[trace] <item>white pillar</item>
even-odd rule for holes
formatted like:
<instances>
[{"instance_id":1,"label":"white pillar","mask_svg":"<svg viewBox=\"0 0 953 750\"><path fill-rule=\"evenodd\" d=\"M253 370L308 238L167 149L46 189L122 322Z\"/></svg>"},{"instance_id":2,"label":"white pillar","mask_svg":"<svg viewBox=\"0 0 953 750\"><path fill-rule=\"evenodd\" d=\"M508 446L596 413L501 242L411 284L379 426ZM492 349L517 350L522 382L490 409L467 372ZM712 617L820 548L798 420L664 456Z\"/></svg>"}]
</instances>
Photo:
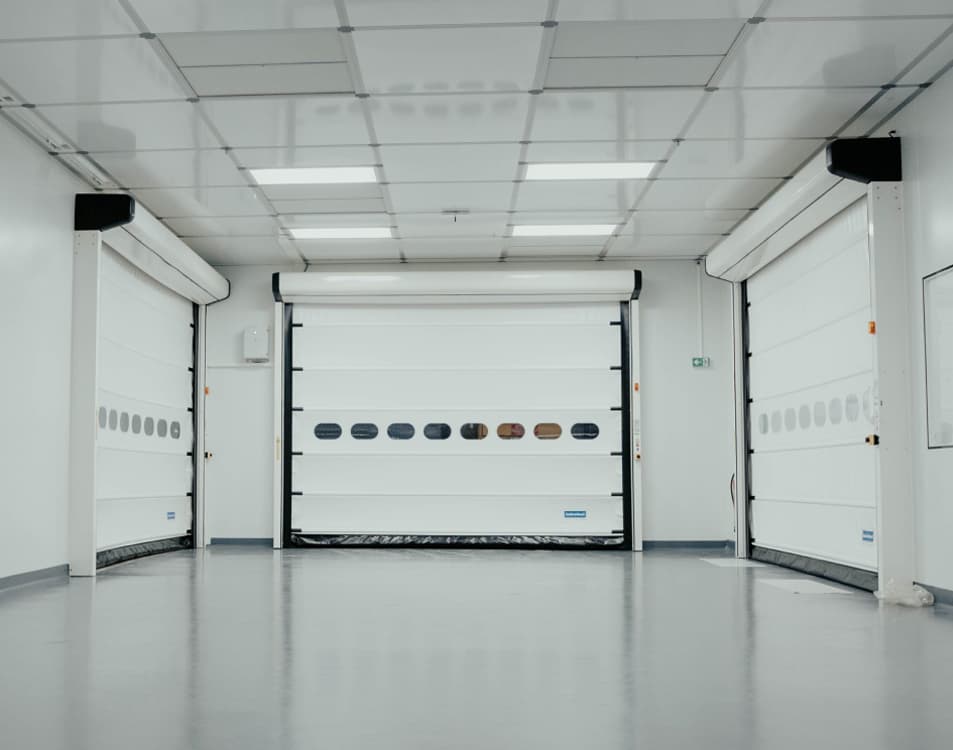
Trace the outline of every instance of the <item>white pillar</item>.
<instances>
[{"instance_id":1,"label":"white pillar","mask_svg":"<svg viewBox=\"0 0 953 750\"><path fill-rule=\"evenodd\" d=\"M274 305L274 314L272 330L273 342L273 385L274 401L273 424L274 439L273 470L273 549L280 549L283 545L283 509L284 497L283 493L284 413L284 304L277 301Z\"/></svg>"},{"instance_id":2,"label":"white pillar","mask_svg":"<svg viewBox=\"0 0 953 750\"><path fill-rule=\"evenodd\" d=\"M749 448L747 439L748 411L748 395L745 379L745 373L747 366L747 343L744 336L746 312L742 283L732 283L734 380L735 412L735 543L736 557L743 559L749 557L748 499L750 491L748 485Z\"/></svg>"},{"instance_id":3,"label":"white pillar","mask_svg":"<svg viewBox=\"0 0 953 750\"><path fill-rule=\"evenodd\" d=\"M96 576L96 473L98 353L100 305L101 234L97 231L75 232L72 297L69 486L68 513L68 561L71 576Z\"/></svg>"}]
</instances>

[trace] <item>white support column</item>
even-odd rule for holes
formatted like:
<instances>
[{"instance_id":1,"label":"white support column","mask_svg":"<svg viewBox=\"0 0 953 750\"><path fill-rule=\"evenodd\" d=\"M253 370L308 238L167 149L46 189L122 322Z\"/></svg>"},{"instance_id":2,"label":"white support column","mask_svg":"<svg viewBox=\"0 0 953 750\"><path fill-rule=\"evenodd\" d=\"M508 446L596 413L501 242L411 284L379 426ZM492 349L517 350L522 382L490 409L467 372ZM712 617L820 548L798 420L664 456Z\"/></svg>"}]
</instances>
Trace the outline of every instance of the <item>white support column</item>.
<instances>
[{"instance_id":1,"label":"white support column","mask_svg":"<svg viewBox=\"0 0 953 750\"><path fill-rule=\"evenodd\" d=\"M206 354L207 305L200 305L198 309L196 334L196 346L194 368L196 415L196 431L194 443L195 489L195 517L193 521L194 544L198 548L205 548L209 542L207 535L206 512L206 390L207 383Z\"/></svg>"},{"instance_id":2,"label":"white support column","mask_svg":"<svg viewBox=\"0 0 953 750\"><path fill-rule=\"evenodd\" d=\"M631 510L632 524L632 550L641 552L643 548L643 504L641 446L641 407L640 380L640 329L639 304L636 299L629 303L630 315L629 319L630 353L630 382L625 386L630 388L631 442L631 474L632 506Z\"/></svg>"},{"instance_id":3,"label":"white support column","mask_svg":"<svg viewBox=\"0 0 953 750\"><path fill-rule=\"evenodd\" d=\"M283 545L283 468L284 438L283 434L284 418L284 303L276 302L274 306L273 333L273 377L274 407L273 418L274 430L273 479L273 549L281 549Z\"/></svg>"},{"instance_id":4,"label":"white support column","mask_svg":"<svg viewBox=\"0 0 953 750\"><path fill-rule=\"evenodd\" d=\"M748 396L745 381L745 372L747 364L747 348L744 334L746 312L742 284L735 281L732 285L733 324L734 387L735 403L735 440L736 444L735 475L735 543L736 557L742 559L749 557L750 532L748 526L748 463L749 459L747 439L748 409Z\"/></svg>"},{"instance_id":5,"label":"white support column","mask_svg":"<svg viewBox=\"0 0 953 750\"><path fill-rule=\"evenodd\" d=\"M921 606L932 604L933 596L915 584L915 541L912 458L912 401L906 256L903 221L903 192L901 183L875 183L870 186L868 194L869 218L869 242L872 306L876 340L874 359L875 385L875 432L879 437L879 446L870 448L877 451L877 489L879 576L878 598L887 603Z\"/></svg>"},{"instance_id":6,"label":"white support column","mask_svg":"<svg viewBox=\"0 0 953 750\"><path fill-rule=\"evenodd\" d=\"M68 562L71 576L96 576L96 489L98 345L99 340L101 236L99 231L75 232L72 299L69 486L68 523Z\"/></svg>"}]
</instances>

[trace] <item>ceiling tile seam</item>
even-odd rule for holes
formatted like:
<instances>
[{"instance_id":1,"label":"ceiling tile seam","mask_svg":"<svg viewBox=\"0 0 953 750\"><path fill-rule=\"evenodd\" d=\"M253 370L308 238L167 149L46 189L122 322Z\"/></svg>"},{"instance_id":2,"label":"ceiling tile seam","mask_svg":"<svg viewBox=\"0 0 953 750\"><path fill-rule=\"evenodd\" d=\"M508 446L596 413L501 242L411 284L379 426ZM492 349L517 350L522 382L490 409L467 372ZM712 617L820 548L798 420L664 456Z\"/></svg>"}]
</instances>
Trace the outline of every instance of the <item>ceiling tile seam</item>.
<instances>
[{"instance_id":1,"label":"ceiling tile seam","mask_svg":"<svg viewBox=\"0 0 953 750\"><path fill-rule=\"evenodd\" d=\"M561 55L555 54L550 57L554 60L606 60L610 61L627 60L658 59L662 60L669 59L723 57L726 52L712 52L710 53L658 54L620 55Z\"/></svg>"},{"instance_id":2,"label":"ceiling tile seam","mask_svg":"<svg viewBox=\"0 0 953 750\"><path fill-rule=\"evenodd\" d=\"M528 151L536 110L537 95L542 92L547 74L555 41L557 22L554 20L558 9L559 0L548 0L546 18L542 23L543 27L532 86L529 103L521 137L520 145L507 214L511 215L515 212L523 176L525 172L524 164L528 157ZM504 263L508 256L506 245L500 250L499 261ZM504 236L512 235L512 229L504 229Z\"/></svg>"},{"instance_id":3,"label":"ceiling tile seam","mask_svg":"<svg viewBox=\"0 0 953 750\"><path fill-rule=\"evenodd\" d=\"M945 20L953 18L953 13L947 14L930 14L864 15L820 16L806 16L802 17L792 16L771 16L770 14L758 13L764 18L764 22L781 23L828 22L853 22L862 21L885 22L928 20Z\"/></svg>"},{"instance_id":4,"label":"ceiling tile seam","mask_svg":"<svg viewBox=\"0 0 953 750\"><path fill-rule=\"evenodd\" d=\"M938 48L953 35L953 24L951 24L930 44L903 69L902 69L889 84L899 88L902 85L897 83L910 73L934 51ZM921 82L913 85L919 85L926 82Z\"/></svg>"},{"instance_id":5,"label":"ceiling tile seam","mask_svg":"<svg viewBox=\"0 0 953 750\"><path fill-rule=\"evenodd\" d=\"M123 40L129 40L137 38L141 34L131 33L112 33L99 35L94 34L78 35L70 35L39 37L5 38L0 38L0 46L7 45L48 43Z\"/></svg>"},{"instance_id":6,"label":"ceiling tile seam","mask_svg":"<svg viewBox=\"0 0 953 750\"><path fill-rule=\"evenodd\" d=\"M346 62L345 60L307 60L305 61L283 62L253 63L223 63L192 65L185 65L179 66L181 70L198 70L221 69L246 68L292 67L311 67L321 65L340 65Z\"/></svg>"},{"instance_id":7,"label":"ceiling tile seam","mask_svg":"<svg viewBox=\"0 0 953 750\"><path fill-rule=\"evenodd\" d=\"M349 24L344 24L355 32L378 31L398 32L412 30L421 31L434 30L432 31L449 30L485 29L520 28L531 28L537 26L543 21L550 20L547 13L547 18L538 20L520 21L486 22L462 23L428 24L390 25L361 25L353 26Z\"/></svg>"},{"instance_id":8,"label":"ceiling tile seam","mask_svg":"<svg viewBox=\"0 0 953 750\"><path fill-rule=\"evenodd\" d=\"M375 161L385 212L391 219L390 223L393 239L400 240L399 222L390 191L376 129L362 73L345 0L335 0L334 4L340 24L339 33L346 63L350 73L356 96L358 97ZM407 261L399 243L397 248L401 263Z\"/></svg>"}]
</instances>

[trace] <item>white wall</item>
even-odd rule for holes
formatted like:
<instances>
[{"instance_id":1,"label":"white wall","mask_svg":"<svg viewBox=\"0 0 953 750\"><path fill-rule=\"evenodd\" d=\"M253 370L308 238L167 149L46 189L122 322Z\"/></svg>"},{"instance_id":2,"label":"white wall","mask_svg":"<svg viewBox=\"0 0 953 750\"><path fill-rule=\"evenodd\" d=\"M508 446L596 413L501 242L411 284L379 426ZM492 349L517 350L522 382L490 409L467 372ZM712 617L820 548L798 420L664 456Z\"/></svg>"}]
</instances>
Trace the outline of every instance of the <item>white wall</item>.
<instances>
[{"instance_id":1,"label":"white wall","mask_svg":"<svg viewBox=\"0 0 953 750\"><path fill-rule=\"evenodd\" d=\"M696 265L689 262L653 262L638 264L645 276L641 301L644 507L645 538L652 541L733 539L729 484L734 466L734 412L732 368L730 284L705 277L703 288L706 354L712 358L711 369L693 370L690 359L698 354ZM277 267L219 267L232 284L232 298L208 308L208 446L213 455L208 465L207 508L208 536L213 537L261 538L271 536L272 399L271 369L242 363L240 334L249 325L271 326L273 300L270 277Z\"/></svg>"},{"instance_id":2,"label":"white wall","mask_svg":"<svg viewBox=\"0 0 953 750\"><path fill-rule=\"evenodd\" d=\"M917 577L920 582L953 591L953 449L927 450L924 335L921 278L953 263L953 158L953 73L948 73L919 97L890 124L903 139L905 214L910 301L911 358L913 365L914 431L913 437L917 544Z\"/></svg>"},{"instance_id":3,"label":"white wall","mask_svg":"<svg viewBox=\"0 0 953 750\"><path fill-rule=\"evenodd\" d=\"M0 578L67 563L67 519L71 288L72 281L73 197L87 187L7 122L0 118L0 277L0 342L4 364L0 376L0 409L5 427L0 433Z\"/></svg>"}]
</instances>

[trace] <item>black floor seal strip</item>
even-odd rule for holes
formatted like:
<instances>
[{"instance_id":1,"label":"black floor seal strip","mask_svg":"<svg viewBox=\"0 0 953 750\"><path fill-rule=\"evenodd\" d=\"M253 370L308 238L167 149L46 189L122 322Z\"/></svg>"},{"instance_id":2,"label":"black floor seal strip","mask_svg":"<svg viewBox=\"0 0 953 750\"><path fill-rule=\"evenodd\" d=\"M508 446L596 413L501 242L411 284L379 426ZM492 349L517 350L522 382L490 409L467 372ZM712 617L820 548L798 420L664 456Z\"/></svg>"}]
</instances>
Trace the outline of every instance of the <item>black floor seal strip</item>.
<instances>
[{"instance_id":1,"label":"black floor seal strip","mask_svg":"<svg viewBox=\"0 0 953 750\"><path fill-rule=\"evenodd\" d=\"M97 569L139 558L174 551L192 548L192 541L190 536L139 543L97 552Z\"/></svg>"}]
</instances>

